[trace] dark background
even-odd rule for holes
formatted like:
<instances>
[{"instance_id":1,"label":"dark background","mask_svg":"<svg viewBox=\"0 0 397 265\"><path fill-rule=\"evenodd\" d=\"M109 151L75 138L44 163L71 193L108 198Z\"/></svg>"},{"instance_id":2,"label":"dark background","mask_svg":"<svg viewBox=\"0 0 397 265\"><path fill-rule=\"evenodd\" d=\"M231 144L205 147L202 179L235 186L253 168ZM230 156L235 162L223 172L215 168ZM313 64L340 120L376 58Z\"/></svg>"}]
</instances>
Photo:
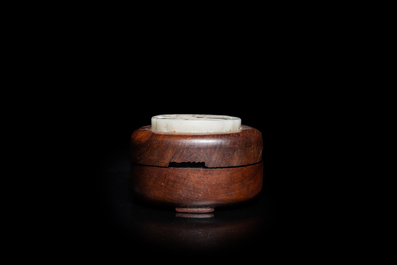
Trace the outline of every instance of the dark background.
<instances>
[{"instance_id":1,"label":"dark background","mask_svg":"<svg viewBox=\"0 0 397 265\"><path fill-rule=\"evenodd\" d=\"M306 237L303 227L314 226L321 217L315 213L321 208L317 194L321 192L324 183L319 184L319 179L325 176L328 167L321 168L323 162L322 151L324 140L323 135L328 129L324 124L328 119L322 110L326 100L325 96L308 89L297 88L295 84L305 84L295 72L274 69L251 64L252 60L235 62L231 67L226 64L212 77L203 70L212 65L201 63L202 68L171 70L165 66L160 70L143 70L138 67L127 68L126 64L118 65L111 60L107 60L89 72L92 92L84 95L79 104L77 117L67 129L76 141L71 145L75 163L84 170L78 170L67 177L77 191L72 209L71 229L81 243L111 247L115 244L133 245L136 252L154 249L160 253L210 256L236 253L261 254L272 249L281 250L286 244L300 246ZM240 117L243 124L262 131L264 172L263 189L257 199L244 205L223 209L216 209L214 219L190 219L176 218L174 210L139 203L132 197L129 179L129 143L132 132L142 126L149 125L152 116L160 114L220 114Z\"/></svg>"},{"instance_id":2,"label":"dark background","mask_svg":"<svg viewBox=\"0 0 397 265\"><path fill-rule=\"evenodd\" d=\"M137 251L154 248L161 253L178 253L208 255L232 253L262 253L261 251L299 238L291 235L302 230L292 228L298 226L301 208L307 205L301 201L305 197L310 177L314 172L313 164L318 160L317 145L318 134L324 129L319 125L322 119L318 106L322 104L322 98L309 90L297 88L296 84L304 85L300 73L277 68L277 60L268 60L258 55L230 62L226 57L219 66L194 57L189 64L173 68L175 64L157 66L157 60L150 62L151 55L148 60L141 59L131 66L120 59L104 59L84 74L91 91L83 96L79 105L78 119L71 122L75 125L69 128L78 139L75 150L78 164L83 165L84 171L76 175L76 183L85 182L80 188L81 199L76 202L78 206L72 218L81 240L94 245L111 245L116 242L126 245L134 245ZM173 210L140 204L132 198L129 180L129 143L132 132L142 126L149 125L152 116L160 114L220 114L240 117L243 124L256 128L262 132L264 173L263 189L257 199L248 204L225 209L216 209L214 219L199 220L176 218ZM144 68L153 63L154 67ZM201 61L196 66L195 60Z\"/></svg>"},{"instance_id":3,"label":"dark background","mask_svg":"<svg viewBox=\"0 0 397 265\"><path fill-rule=\"evenodd\" d=\"M90 124L90 133L86 135L83 163L89 166L87 171L89 191L79 208L83 218L78 218L78 230L83 232L79 235L91 244L110 246L115 242L134 246L135 251L146 251L154 248L159 253L167 254L213 256L236 253L256 254L272 249L293 237L288 231L299 222L295 203L300 200L297 184L301 185L297 179L299 175L303 174L301 161L305 161L302 145L304 140L299 139L304 121L301 117L302 112L296 104L292 104L287 100L291 96L269 92L264 89L238 86L218 88L199 87L192 89L186 84L186 89L148 89L142 93L139 86L123 94L106 93L87 119ZM189 219L176 217L173 208L153 206L137 201L132 196L129 176L129 143L131 133L137 128L150 124L150 118L155 115L176 113L197 114L220 114L240 117L243 124L256 128L262 132L264 147L263 156L264 170L263 189L258 197L246 204L216 209L212 219Z\"/></svg>"},{"instance_id":4,"label":"dark background","mask_svg":"<svg viewBox=\"0 0 397 265\"><path fill-rule=\"evenodd\" d=\"M70 69L70 78L65 78L65 94L73 94L73 100L68 108L73 115L65 114L69 124L66 129L74 154L73 164L78 165L80 169L68 179L76 188L70 219L70 229L79 241L92 245L109 246L116 244L133 245L136 252L153 249L164 254L198 254L206 256L236 253L262 254L291 242L298 245L305 237L301 224L315 224L318 217L309 218L301 212L317 211L317 205L308 206L308 202L314 198L311 187L316 183L315 175L324 175L320 171L322 134L329 129L323 122L329 118L323 111L331 94L322 90L333 81L324 72L319 62L323 59L320 45L313 47L311 42L304 42L305 36L288 27L289 32L266 28L266 35L257 27L238 28L217 34L198 31L188 31L168 32L160 25L148 31L136 27L127 34L121 29L104 27L95 31L89 30L81 32L82 39L89 38L89 42L73 43L78 50L78 58ZM263 190L256 199L243 205L216 210L212 219L192 219L176 218L173 209L139 203L131 195L129 179L129 143L132 132L142 126L149 125L151 117L160 114L220 114L240 117L243 124L256 128L262 132L264 173ZM75 56L71 50L66 50L66 56Z\"/></svg>"}]
</instances>

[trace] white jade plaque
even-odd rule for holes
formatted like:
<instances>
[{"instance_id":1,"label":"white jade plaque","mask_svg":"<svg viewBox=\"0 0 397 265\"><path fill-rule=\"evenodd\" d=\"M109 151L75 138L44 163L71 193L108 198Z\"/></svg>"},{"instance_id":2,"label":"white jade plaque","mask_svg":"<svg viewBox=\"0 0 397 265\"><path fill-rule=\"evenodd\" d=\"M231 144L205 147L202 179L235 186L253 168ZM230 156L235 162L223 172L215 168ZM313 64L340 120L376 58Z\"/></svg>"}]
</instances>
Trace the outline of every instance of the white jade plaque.
<instances>
[{"instance_id":1,"label":"white jade plaque","mask_svg":"<svg viewBox=\"0 0 397 265\"><path fill-rule=\"evenodd\" d=\"M241 129L241 119L237 117L226 116L222 115L209 115L187 114L171 114L167 115L161 115L153 116L151 120L151 130L155 132L184 133L227 133L236 132Z\"/></svg>"}]
</instances>

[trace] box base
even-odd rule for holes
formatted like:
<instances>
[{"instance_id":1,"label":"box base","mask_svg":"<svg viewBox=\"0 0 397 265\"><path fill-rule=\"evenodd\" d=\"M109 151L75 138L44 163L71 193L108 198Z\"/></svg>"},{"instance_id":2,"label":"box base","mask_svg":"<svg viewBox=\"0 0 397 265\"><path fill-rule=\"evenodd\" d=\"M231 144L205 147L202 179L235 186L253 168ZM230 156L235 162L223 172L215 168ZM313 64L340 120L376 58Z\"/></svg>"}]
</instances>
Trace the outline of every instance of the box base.
<instances>
[{"instance_id":1,"label":"box base","mask_svg":"<svg viewBox=\"0 0 397 265\"><path fill-rule=\"evenodd\" d=\"M177 212L186 213L207 213L214 212L214 208L175 208L176 213Z\"/></svg>"},{"instance_id":2,"label":"box base","mask_svg":"<svg viewBox=\"0 0 397 265\"><path fill-rule=\"evenodd\" d=\"M213 212L215 207L227 206L243 202L252 199L261 191L263 174L263 164L261 163L239 167L225 168L188 168L147 166L145 165L131 164L131 182L133 195L142 200L155 204L172 206L177 212L186 213L208 213Z\"/></svg>"}]
</instances>

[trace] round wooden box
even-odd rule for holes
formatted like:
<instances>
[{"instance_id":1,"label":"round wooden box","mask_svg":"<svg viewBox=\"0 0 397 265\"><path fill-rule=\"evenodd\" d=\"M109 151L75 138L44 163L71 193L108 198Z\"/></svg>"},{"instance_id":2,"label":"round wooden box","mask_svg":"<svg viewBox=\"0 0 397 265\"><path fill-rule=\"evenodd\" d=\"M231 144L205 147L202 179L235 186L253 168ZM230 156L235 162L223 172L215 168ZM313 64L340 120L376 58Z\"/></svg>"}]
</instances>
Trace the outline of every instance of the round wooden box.
<instances>
[{"instance_id":1,"label":"round wooden box","mask_svg":"<svg viewBox=\"0 0 397 265\"><path fill-rule=\"evenodd\" d=\"M159 131L158 124L154 124L152 117L152 126L144 126L134 131L131 136L131 144L130 148L132 189L135 196L146 201L157 204L169 205L175 207L178 212L198 213L213 212L215 207L229 205L242 202L253 198L261 191L263 175L262 152L263 146L261 132L254 128L244 125L231 129L226 129L233 127L222 126L223 130L218 128L214 131L206 130L206 124L202 125L204 132L197 128L193 131L172 130L174 127L167 125L169 130Z\"/></svg>"}]
</instances>

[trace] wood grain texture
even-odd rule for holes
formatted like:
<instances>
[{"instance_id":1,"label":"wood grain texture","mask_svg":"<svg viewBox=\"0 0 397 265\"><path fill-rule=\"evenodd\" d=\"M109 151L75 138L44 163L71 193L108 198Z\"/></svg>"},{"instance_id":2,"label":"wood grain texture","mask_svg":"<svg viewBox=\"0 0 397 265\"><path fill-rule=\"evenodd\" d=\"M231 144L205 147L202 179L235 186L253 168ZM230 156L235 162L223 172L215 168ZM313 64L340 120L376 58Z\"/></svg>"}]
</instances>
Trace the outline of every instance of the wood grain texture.
<instances>
[{"instance_id":1,"label":"wood grain texture","mask_svg":"<svg viewBox=\"0 0 397 265\"><path fill-rule=\"evenodd\" d=\"M169 205L180 208L210 208L242 202L250 199L256 196L262 188L263 162L248 166L229 168L168 168L131 164L131 174L133 191L134 195L140 198L152 203Z\"/></svg>"},{"instance_id":2,"label":"wood grain texture","mask_svg":"<svg viewBox=\"0 0 397 265\"><path fill-rule=\"evenodd\" d=\"M242 130L236 133L210 134L191 134L155 133L150 130L150 126L144 126L134 131L131 136L131 141L130 152L131 162L138 164L164 167L168 167L170 162L204 162L206 167L212 168L225 167L234 167L254 164L262 161L262 153L263 145L261 132L254 128L243 125Z\"/></svg>"}]
</instances>

